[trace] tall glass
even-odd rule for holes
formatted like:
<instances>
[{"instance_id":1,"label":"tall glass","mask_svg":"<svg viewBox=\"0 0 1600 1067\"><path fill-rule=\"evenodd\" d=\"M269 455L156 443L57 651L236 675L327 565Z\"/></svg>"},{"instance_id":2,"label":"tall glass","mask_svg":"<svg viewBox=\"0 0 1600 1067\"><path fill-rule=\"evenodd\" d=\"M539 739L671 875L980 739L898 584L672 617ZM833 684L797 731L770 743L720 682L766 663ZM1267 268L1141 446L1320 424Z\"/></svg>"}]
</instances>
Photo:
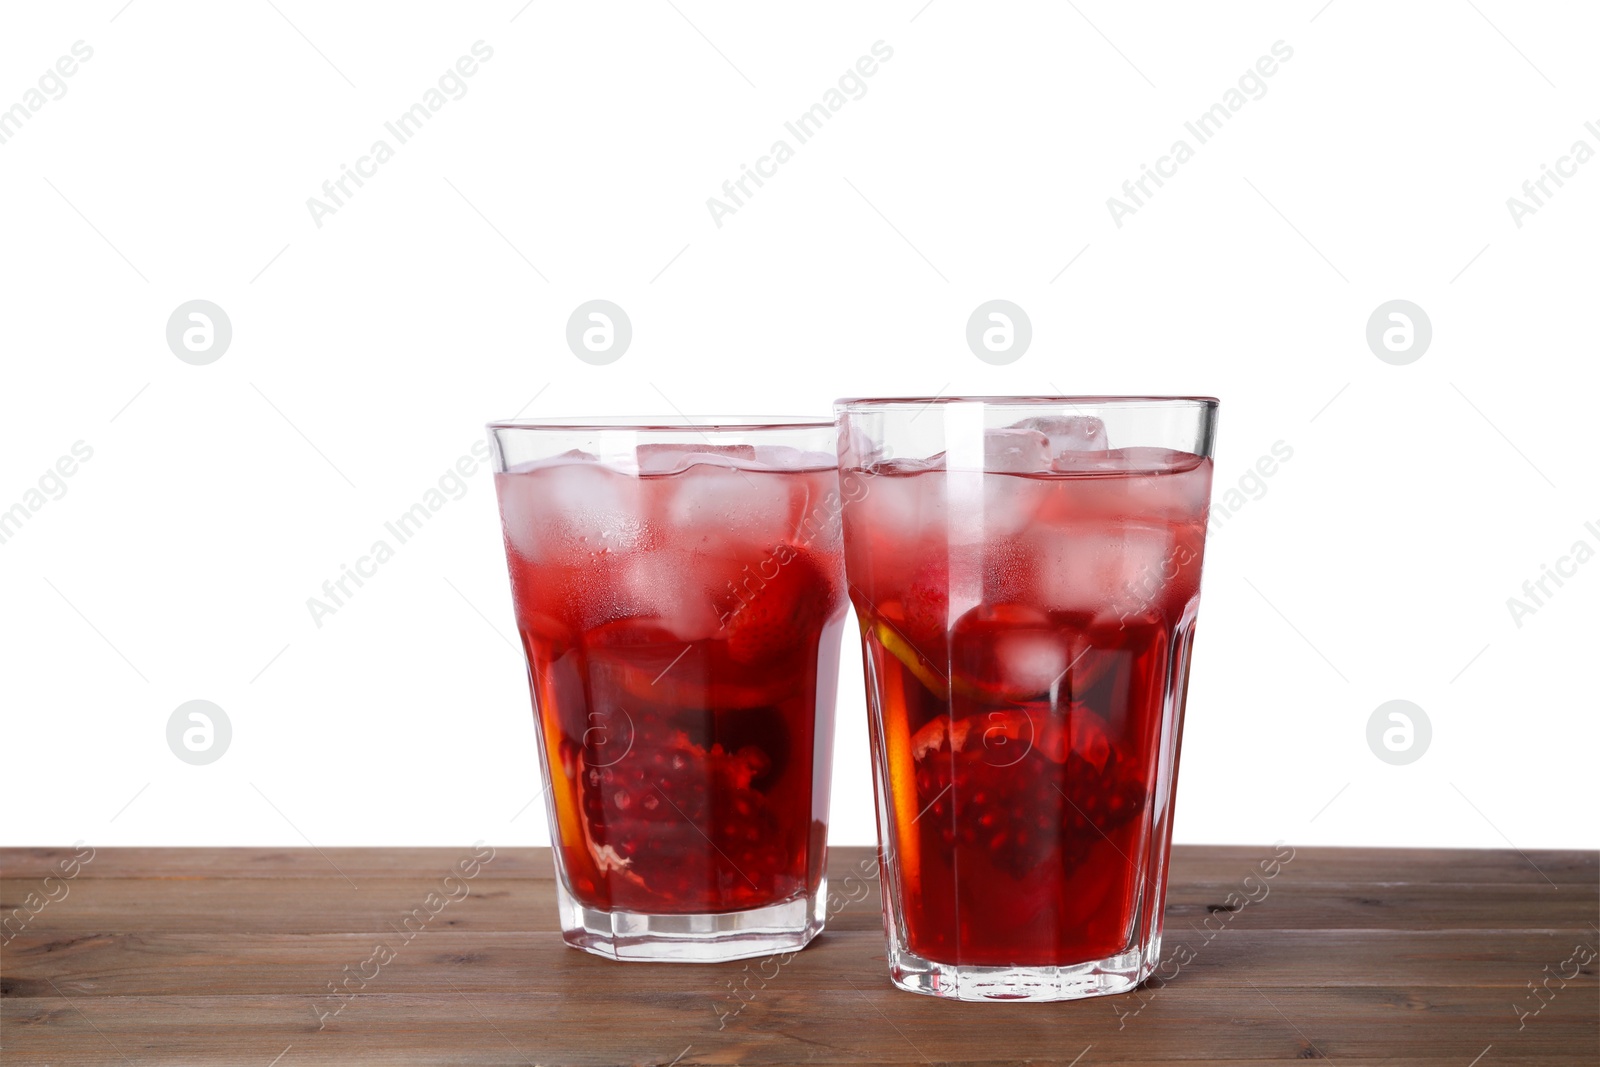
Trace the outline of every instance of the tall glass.
<instances>
[{"instance_id":1,"label":"tall glass","mask_svg":"<svg viewBox=\"0 0 1600 1067\"><path fill-rule=\"evenodd\" d=\"M861 483L842 513L850 591L863 630L891 979L905 990L958 999L1069 999L1130 990L1150 974L1159 957L1174 788L1210 494L1216 401L1206 397L851 399L837 402L842 478Z\"/></svg>"},{"instance_id":2,"label":"tall glass","mask_svg":"<svg viewBox=\"0 0 1600 1067\"><path fill-rule=\"evenodd\" d=\"M626 423L591 419L491 423L499 502L516 616L527 660L556 859L560 911L567 944L613 959L710 961L746 958L803 947L823 926L825 846L838 659L845 604L834 422L827 420Z\"/></svg>"}]
</instances>

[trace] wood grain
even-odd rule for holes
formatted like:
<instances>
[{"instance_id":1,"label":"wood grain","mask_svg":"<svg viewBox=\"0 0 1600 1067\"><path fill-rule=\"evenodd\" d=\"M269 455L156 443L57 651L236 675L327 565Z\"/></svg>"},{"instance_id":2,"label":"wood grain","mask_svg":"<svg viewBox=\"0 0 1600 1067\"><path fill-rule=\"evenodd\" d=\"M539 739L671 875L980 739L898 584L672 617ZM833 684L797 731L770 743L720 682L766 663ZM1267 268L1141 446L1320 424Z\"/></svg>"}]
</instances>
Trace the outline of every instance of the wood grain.
<instances>
[{"instance_id":1,"label":"wood grain","mask_svg":"<svg viewBox=\"0 0 1600 1067\"><path fill-rule=\"evenodd\" d=\"M1600 982L1594 961L1540 1002L1528 990L1571 958L1576 945L1600 950L1600 853L1300 848L1260 900L1229 912L1229 899L1271 848L1175 848L1165 941L1169 958L1181 943L1194 955L1171 979L1123 996L1056 1005L956 1004L905 994L888 985L876 884L861 878L866 849L836 849L829 866L835 888L850 878L866 895L838 911L825 934L785 966L760 961L720 965L615 964L565 948L557 931L549 850L498 850L460 899L406 943L393 928L468 850L102 849L40 909L48 879L72 849L0 850L0 920L20 907L28 922L0 936L0 1062L65 1064L542 1064L705 1063L903 1064L924 1062L1130 1064L1265 1064L1320 1059L1347 1065L1594 1064L1600 1061ZM361 992L339 999L327 990L386 938L397 954Z\"/></svg>"}]
</instances>

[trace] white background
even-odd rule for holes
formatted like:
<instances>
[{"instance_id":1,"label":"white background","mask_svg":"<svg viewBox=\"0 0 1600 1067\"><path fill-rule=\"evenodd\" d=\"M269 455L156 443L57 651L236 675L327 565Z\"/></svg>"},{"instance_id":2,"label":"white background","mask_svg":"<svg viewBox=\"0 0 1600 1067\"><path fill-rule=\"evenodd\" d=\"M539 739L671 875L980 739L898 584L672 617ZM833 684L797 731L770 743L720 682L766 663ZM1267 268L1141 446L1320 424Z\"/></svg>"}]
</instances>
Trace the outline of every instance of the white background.
<instances>
[{"instance_id":1,"label":"white background","mask_svg":"<svg viewBox=\"0 0 1600 1067\"><path fill-rule=\"evenodd\" d=\"M360 6L107 0L96 4L7 6L0 25L0 108L15 104L80 39L94 56L0 148L1 509L11 507L80 439L94 455L0 550L5 844L538 844L546 841L528 699L514 633L489 476L481 472L339 612L315 626L305 604L479 440L486 419L509 415L824 412L837 395L1191 392L1222 397L1217 500L1281 440L1294 456L1217 529L1209 552L1177 810L1179 841L1540 847L1600 845L1589 786L1598 739L1593 674L1600 561L1587 564L1518 627L1505 602L1582 539L1600 549L1593 441L1600 160L1587 164L1518 228L1505 202L1600 124L1599 16L1589 5L1339 0L1139 11L1110 3L729 5L701 0ZM305 205L481 39L494 58L319 229ZM720 229L705 202L756 159L880 39L894 57ZM832 840L873 840L859 654L844 655ZM564 346L568 314L597 296L627 309L635 339L616 364L588 366ZM963 340L968 314L997 296L1028 310L1033 347L1008 367L980 363ZM221 304L234 326L231 348L208 367L179 362L164 340L168 315L196 297ZM169 714L196 697L217 702L233 722L231 748L208 767L180 763L164 740ZM1368 315L1396 297L1425 308L1435 337L1421 360L1393 367L1366 347ZM1365 742L1372 709L1399 697L1425 708L1434 736L1421 760L1390 767ZM1206 145L1184 131L1281 39L1294 54ZM1196 156L1118 228L1105 202L1183 136Z\"/></svg>"}]
</instances>

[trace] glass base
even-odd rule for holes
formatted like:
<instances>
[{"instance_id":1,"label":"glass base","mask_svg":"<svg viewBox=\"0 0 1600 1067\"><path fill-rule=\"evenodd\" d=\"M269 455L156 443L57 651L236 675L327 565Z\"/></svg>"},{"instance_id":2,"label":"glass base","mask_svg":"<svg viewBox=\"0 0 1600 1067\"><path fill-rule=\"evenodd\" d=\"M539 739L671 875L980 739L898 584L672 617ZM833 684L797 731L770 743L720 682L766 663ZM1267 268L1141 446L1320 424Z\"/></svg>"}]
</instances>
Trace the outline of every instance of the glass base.
<instances>
[{"instance_id":1,"label":"glass base","mask_svg":"<svg viewBox=\"0 0 1600 1067\"><path fill-rule=\"evenodd\" d=\"M944 964L904 951L892 952L891 979L898 988L915 993L965 1001L1063 1001L1130 992L1152 972L1137 948L1102 960L1067 966L985 966Z\"/></svg>"},{"instance_id":2,"label":"glass base","mask_svg":"<svg viewBox=\"0 0 1600 1067\"><path fill-rule=\"evenodd\" d=\"M737 912L705 914L651 914L628 911L606 911L585 906L571 896L557 878L557 894L566 944L608 959L631 961L709 963L755 958L802 949L823 929L824 919L821 902L827 899L825 878L816 893L769 906Z\"/></svg>"}]
</instances>

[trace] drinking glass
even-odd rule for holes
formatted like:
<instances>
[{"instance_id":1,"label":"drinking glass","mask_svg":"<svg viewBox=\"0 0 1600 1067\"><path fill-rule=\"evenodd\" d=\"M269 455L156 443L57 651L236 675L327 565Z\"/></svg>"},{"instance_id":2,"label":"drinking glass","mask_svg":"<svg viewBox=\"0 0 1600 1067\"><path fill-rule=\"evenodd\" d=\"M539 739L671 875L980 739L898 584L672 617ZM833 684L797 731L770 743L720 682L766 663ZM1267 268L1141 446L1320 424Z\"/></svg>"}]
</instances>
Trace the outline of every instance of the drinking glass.
<instances>
[{"instance_id":1,"label":"drinking glass","mask_svg":"<svg viewBox=\"0 0 1600 1067\"><path fill-rule=\"evenodd\" d=\"M489 426L515 614L527 662L558 875L558 901L566 943L612 959L708 961L737 959L801 948L823 927L825 846L840 635L846 610L833 420L570 420L502 421Z\"/></svg>"},{"instance_id":2,"label":"drinking glass","mask_svg":"<svg viewBox=\"0 0 1600 1067\"><path fill-rule=\"evenodd\" d=\"M1207 397L956 398L839 400L841 478L859 485L843 506L846 571L863 635L891 980L905 990L958 999L1066 1000L1133 989L1158 962L1180 738L1207 522L1217 401Z\"/></svg>"}]
</instances>

